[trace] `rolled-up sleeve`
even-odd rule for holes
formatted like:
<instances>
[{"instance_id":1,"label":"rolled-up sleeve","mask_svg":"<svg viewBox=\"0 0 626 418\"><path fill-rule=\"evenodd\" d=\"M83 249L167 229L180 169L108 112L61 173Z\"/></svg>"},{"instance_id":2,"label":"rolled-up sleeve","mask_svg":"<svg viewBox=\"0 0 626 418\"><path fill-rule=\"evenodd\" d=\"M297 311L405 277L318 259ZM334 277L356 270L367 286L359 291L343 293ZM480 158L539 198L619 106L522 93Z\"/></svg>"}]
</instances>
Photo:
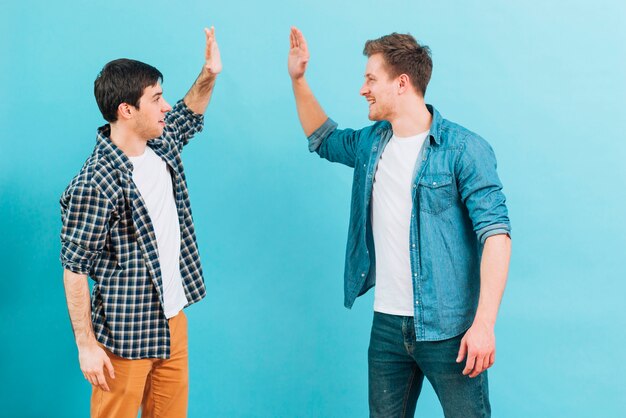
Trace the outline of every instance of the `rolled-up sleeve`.
<instances>
[{"instance_id":1,"label":"rolled-up sleeve","mask_svg":"<svg viewBox=\"0 0 626 418\"><path fill-rule=\"evenodd\" d=\"M478 240L483 244L488 237L501 234L511 235L511 227L504 193L502 191L502 185L497 173L497 165L495 155L490 145L483 138L471 135L466 138L457 165L457 180L460 194L464 203L468 210Z\"/></svg>"},{"instance_id":2,"label":"rolled-up sleeve","mask_svg":"<svg viewBox=\"0 0 626 418\"><path fill-rule=\"evenodd\" d=\"M109 222L112 210L112 206L108 199L92 186L88 184L78 184L70 187L66 190L61 198L62 227L61 234L61 252L60 259L64 268L77 274L88 274L101 253L105 245Z\"/></svg>"},{"instance_id":3,"label":"rolled-up sleeve","mask_svg":"<svg viewBox=\"0 0 626 418\"><path fill-rule=\"evenodd\" d=\"M332 119L328 118L321 126L308 137L309 149L312 152L317 152L321 158L324 158L332 162L337 162L352 167L355 165L357 145L361 130L343 129L337 129L338 125Z\"/></svg>"},{"instance_id":4,"label":"rolled-up sleeve","mask_svg":"<svg viewBox=\"0 0 626 418\"><path fill-rule=\"evenodd\" d=\"M174 106L171 111L166 114L165 121L166 126L161 137L161 138L168 142L173 143L180 148L186 145L194 135L202 131L204 123L204 115L195 113L185 104L183 100L179 100Z\"/></svg>"}]
</instances>

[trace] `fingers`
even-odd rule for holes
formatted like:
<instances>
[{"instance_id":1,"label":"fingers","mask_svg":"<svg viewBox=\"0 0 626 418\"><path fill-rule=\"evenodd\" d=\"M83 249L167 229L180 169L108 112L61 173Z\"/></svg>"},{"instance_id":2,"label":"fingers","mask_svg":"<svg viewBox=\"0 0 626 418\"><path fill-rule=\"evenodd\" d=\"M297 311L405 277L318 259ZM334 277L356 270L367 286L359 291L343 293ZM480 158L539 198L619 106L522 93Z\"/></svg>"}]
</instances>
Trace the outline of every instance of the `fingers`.
<instances>
[{"instance_id":1,"label":"fingers","mask_svg":"<svg viewBox=\"0 0 626 418\"><path fill-rule=\"evenodd\" d=\"M469 375L470 378L473 378L477 376L485 370L484 364L486 359L488 363L488 359L489 357L488 355L483 357L479 356L478 355L475 359L475 364Z\"/></svg>"},{"instance_id":2,"label":"fingers","mask_svg":"<svg viewBox=\"0 0 626 418\"><path fill-rule=\"evenodd\" d=\"M461 342L456 362L459 363L464 359L467 353L467 347L465 337L462 338Z\"/></svg>"},{"instance_id":3,"label":"fingers","mask_svg":"<svg viewBox=\"0 0 626 418\"><path fill-rule=\"evenodd\" d=\"M115 375L114 370L112 363L108 357L107 357L104 362L104 367L106 368L109 375L112 379L115 379Z\"/></svg>"},{"instance_id":4,"label":"fingers","mask_svg":"<svg viewBox=\"0 0 626 418\"><path fill-rule=\"evenodd\" d=\"M307 44L305 39L301 31L296 28L295 27L295 31L298 47L299 47L305 51L307 51Z\"/></svg>"},{"instance_id":5,"label":"fingers","mask_svg":"<svg viewBox=\"0 0 626 418\"><path fill-rule=\"evenodd\" d=\"M292 46L293 47L302 48L303 50L307 50L307 46L306 41L302 33L298 28L292 26L290 35Z\"/></svg>"},{"instance_id":6,"label":"fingers","mask_svg":"<svg viewBox=\"0 0 626 418\"><path fill-rule=\"evenodd\" d=\"M483 361L483 371L489 369L487 368L491 367L490 358L491 357L490 355L486 355Z\"/></svg>"},{"instance_id":7,"label":"fingers","mask_svg":"<svg viewBox=\"0 0 626 418\"><path fill-rule=\"evenodd\" d=\"M110 391L109 387L106 381L104 373L102 368L95 376L95 380L97 381L98 385L102 390L106 391Z\"/></svg>"},{"instance_id":8,"label":"fingers","mask_svg":"<svg viewBox=\"0 0 626 418\"><path fill-rule=\"evenodd\" d=\"M491 367L490 363L490 359L491 357L489 354L483 357L477 357L476 359L476 363L474 367L474 370L472 370L469 376L469 377L473 378L477 376L486 370L490 367Z\"/></svg>"},{"instance_id":9,"label":"fingers","mask_svg":"<svg viewBox=\"0 0 626 418\"><path fill-rule=\"evenodd\" d=\"M473 378L477 376L484 371L490 368L494 364L495 360L495 352L491 352L484 355L479 355L475 357L474 367L471 369L469 369L469 377ZM463 372L465 376L468 369L467 365ZM468 365L469 363L469 357L468 359Z\"/></svg>"},{"instance_id":10,"label":"fingers","mask_svg":"<svg viewBox=\"0 0 626 418\"><path fill-rule=\"evenodd\" d=\"M476 357L474 353L470 351L467 358L466 365L462 373L464 375L468 375L473 371L476 364Z\"/></svg>"},{"instance_id":11,"label":"fingers","mask_svg":"<svg viewBox=\"0 0 626 418\"><path fill-rule=\"evenodd\" d=\"M207 47L207 50L210 49L212 45L216 42L215 37L215 29L212 25L210 29L205 27L204 29Z\"/></svg>"},{"instance_id":12,"label":"fingers","mask_svg":"<svg viewBox=\"0 0 626 418\"><path fill-rule=\"evenodd\" d=\"M289 34L290 42L290 48L292 49L296 47L296 43L294 31L294 30L293 26L290 31L290 36Z\"/></svg>"},{"instance_id":13,"label":"fingers","mask_svg":"<svg viewBox=\"0 0 626 418\"><path fill-rule=\"evenodd\" d=\"M110 389L107 383L104 373L104 369L100 369L99 371L83 372L85 379L90 382L90 384L103 390L108 392ZM111 374L112 365L109 371Z\"/></svg>"},{"instance_id":14,"label":"fingers","mask_svg":"<svg viewBox=\"0 0 626 418\"><path fill-rule=\"evenodd\" d=\"M297 48L299 47L298 30L296 27L292 27L291 30L290 37L291 35L292 46L293 48Z\"/></svg>"},{"instance_id":15,"label":"fingers","mask_svg":"<svg viewBox=\"0 0 626 418\"><path fill-rule=\"evenodd\" d=\"M87 373L83 372L83 375L86 380L91 384L94 385L94 381L93 380Z\"/></svg>"}]
</instances>

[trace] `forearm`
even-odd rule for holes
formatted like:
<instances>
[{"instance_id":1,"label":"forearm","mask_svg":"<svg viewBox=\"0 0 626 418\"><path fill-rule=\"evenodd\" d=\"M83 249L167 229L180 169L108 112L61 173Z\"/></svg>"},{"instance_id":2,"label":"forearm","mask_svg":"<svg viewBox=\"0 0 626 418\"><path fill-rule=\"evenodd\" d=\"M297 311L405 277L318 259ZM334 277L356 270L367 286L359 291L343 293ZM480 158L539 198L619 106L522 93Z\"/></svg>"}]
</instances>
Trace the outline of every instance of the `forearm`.
<instances>
[{"instance_id":1,"label":"forearm","mask_svg":"<svg viewBox=\"0 0 626 418\"><path fill-rule=\"evenodd\" d=\"M305 134L308 137L324 123L328 117L315 97L304 77L297 79L292 79L292 85L294 93L298 115Z\"/></svg>"},{"instance_id":2,"label":"forearm","mask_svg":"<svg viewBox=\"0 0 626 418\"><path fill-rule=\"evenodd\" d=\"M490 326L495 326L496 319L500 304L504 291L507 279L511 250L511 241L508 235L501 234L488 237L484 245L480 269L480 294L478 307L474 322L478 321Z\"/></svg>"},{"instance_id":3,"label":"forearm","mask_svg":"<svg viewBox=\"0 0 626 418\"><path fill-rule=\"evenodd\" d=\"M210 101L217 76L217 74L211 72L204 66L199 75L192 86L183 99L186 105L196 114L204 114Z\"/></svg>"},{"instance_id":4,"label":"forearm","mask_svg":"<svg viewBox=\"0 0 626 418\"><path fill-rule=\"evenodd\" d=\"M74 273L68 270L64 270L64 284L67 304L72 327L78 348L94 344L97 342L94 334L91 316L91 309L89 289L86 275Z\"/></svg>"}]
</instances>

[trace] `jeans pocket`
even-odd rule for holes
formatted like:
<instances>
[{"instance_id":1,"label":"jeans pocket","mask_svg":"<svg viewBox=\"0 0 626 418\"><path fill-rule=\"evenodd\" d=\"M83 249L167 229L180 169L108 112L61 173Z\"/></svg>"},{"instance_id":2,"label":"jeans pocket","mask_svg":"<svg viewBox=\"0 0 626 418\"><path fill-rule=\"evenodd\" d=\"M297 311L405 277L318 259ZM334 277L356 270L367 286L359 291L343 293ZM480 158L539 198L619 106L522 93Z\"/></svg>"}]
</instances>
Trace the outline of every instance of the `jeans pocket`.
<instances>
[{"instance_id":1,"label":"jeans pocket","mask_svg":"<svg viewBox=\"0 0 626 418\"><path fill-rule=\"evenodd\" d=\"M439 214L451 207L454 201L454 187L452 175L449 173L437 173L425 175L420 179L418 192L419 198L420 211L432 214Z\"/></svg>"}]
</instances>

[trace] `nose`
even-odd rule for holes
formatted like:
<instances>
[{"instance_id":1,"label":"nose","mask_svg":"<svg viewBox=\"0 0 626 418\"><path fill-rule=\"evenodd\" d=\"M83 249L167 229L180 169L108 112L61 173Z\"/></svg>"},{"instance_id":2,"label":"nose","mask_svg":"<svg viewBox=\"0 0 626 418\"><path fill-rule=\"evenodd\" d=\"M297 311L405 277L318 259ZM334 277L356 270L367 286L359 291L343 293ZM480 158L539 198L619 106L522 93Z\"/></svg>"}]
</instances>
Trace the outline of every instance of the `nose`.
<instances>
[{"instance_id":1,"label":"nose","mask_svg":"<svg viewBox=\"0 0 626 418\"><path fill-rule=\"evenodd\" d=\"M365 96L369 93L369 88L368 90L367 84L365 81L360 90L360 95Z\"/></svg>"},{"instance_id":2,"label":"nose","mask_svg":"<svg viewBox=\"0 0 626 418\"><path fill-rule=\"evenodd\" d=\"M166 113L172 110L172 108L168 102L164 99L163 98L162 104L163 102L162 112L165 113Z\"/></svg>"}]
</instances>

